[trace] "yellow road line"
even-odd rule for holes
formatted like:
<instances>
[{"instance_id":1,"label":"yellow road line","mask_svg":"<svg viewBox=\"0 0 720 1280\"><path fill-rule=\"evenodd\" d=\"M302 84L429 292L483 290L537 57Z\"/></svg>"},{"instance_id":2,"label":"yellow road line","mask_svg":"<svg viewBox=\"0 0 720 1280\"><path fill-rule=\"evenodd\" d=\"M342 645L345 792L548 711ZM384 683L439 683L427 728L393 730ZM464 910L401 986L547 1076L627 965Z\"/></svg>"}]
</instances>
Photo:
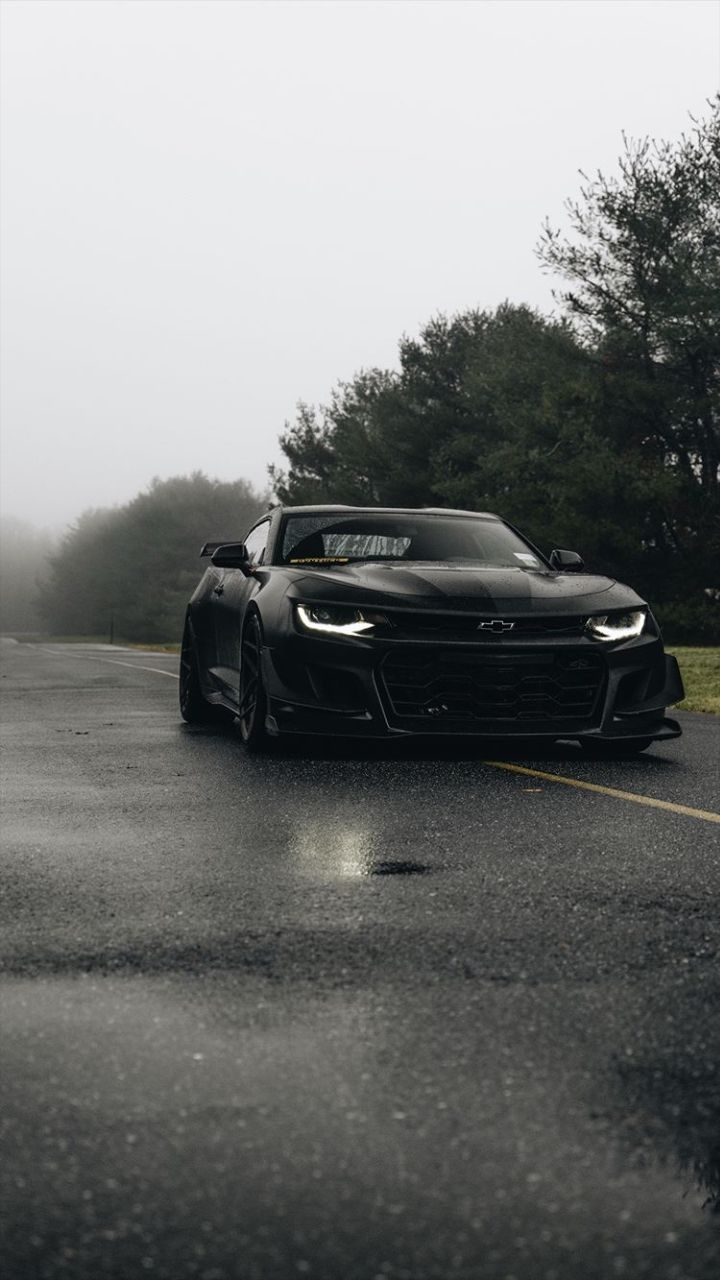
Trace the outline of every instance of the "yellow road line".
<instances>
[{"instance_id":1,"label":"yellow road line","mask_svg":"<svg viewBox=\"0 0 720 1280\"><path fill-rule=\"evenodd\" d=\"M518 774L553 782L597 793L647 806L661 809L715 823L720 823L720 813L698 809L672 802L641 795L597 784L537 770L522 766L500 761L484 760L483 764Z\"/></svg>"}]
</instances>

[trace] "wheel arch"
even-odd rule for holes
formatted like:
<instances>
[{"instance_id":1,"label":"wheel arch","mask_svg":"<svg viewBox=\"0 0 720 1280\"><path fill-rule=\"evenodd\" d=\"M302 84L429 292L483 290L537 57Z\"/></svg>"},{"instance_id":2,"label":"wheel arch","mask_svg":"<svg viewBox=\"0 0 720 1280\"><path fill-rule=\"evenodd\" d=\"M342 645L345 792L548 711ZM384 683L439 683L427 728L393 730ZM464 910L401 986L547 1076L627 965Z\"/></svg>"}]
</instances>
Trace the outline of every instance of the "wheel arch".
<instances>
[{"instance_id":1,"label":"wheel arch","mask_svg":"<svg viewBox=\"0 0 720 1280\"><path fill-rule=\"evenodd\" d=\"M265 627L261 611L257 602L257 597L253 597L248 603L243 620L242 627L243 636L250 622L255 619L259 625L261 637L264 644L265 636Z\"/></svg>"}]
</instances>

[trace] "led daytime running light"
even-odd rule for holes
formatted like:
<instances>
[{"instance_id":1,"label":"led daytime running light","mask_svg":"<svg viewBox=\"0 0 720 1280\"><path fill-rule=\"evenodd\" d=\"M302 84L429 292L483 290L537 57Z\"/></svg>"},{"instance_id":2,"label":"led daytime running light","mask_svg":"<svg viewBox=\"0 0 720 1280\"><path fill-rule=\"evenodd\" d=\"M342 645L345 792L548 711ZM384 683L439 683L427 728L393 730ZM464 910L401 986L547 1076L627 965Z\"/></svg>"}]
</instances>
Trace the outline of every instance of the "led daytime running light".
<instances>
[{"instance_id":1,"label":"led daytime running light","mask_svg":"<svg viewBox=\"0 0 720 1280\"><path fill-rule=\"evenodd\" d=\"M364 618L359 610L355 611L355 619L345 623L335 623L328 621L321 621L312 615L319 610L299 603L296 607L298 617L303 626L312 631L326 634L337 635L357 636L373 629L374 623Z\"/></svg>"},{"instance_id":2,"label":"led daytime running light","mask_svg":"<svg viewBox=\"0 0 720 1280\"><path fill-rule=\"evenodd\" d=\"M644 629L646 614L644 610L636 610L612 617L607 615L589 617L586 623L585 630L592 638L607 641L620 641L638 637Z\"/></svg>"}]
</instances>

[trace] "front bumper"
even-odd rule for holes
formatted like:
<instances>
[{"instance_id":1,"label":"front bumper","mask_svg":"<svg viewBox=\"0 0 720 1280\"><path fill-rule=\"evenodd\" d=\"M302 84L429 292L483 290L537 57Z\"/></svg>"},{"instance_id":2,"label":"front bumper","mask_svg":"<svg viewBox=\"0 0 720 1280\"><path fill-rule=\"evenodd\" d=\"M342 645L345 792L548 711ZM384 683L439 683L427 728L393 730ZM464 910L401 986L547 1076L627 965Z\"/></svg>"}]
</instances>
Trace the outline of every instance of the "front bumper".
<instances>
[{"instance_id":1,"label":"front bumper","mask_svg":"<svg viewBox=\"0 0 720 1280\"><path fill-rule=\"evenodd\" d=\"M665 654L660 639L652 635L609 646L583 638L530 643L495 639L469 643L319 638L292 633L279 644L263 649L263 671L268 700L267 730L274 735L287 733L395 739L413 735L593 739L599 740L668 739L680 736L680 725L665 716L665 708L682 699L684 692L676 659Z\"/></svg>"}]
</instances>

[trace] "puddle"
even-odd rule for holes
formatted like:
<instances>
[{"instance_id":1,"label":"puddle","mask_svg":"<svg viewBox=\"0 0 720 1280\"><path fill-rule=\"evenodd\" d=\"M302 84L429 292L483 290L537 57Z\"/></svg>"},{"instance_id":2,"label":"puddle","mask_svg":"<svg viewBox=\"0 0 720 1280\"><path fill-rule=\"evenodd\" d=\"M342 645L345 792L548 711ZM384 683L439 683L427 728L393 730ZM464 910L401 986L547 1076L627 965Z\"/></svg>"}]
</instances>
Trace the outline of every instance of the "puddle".
<instances>
[{"instance_id":1,"label":"puddle","mask_svg":"<svg viewBox=\"0 0 720 1280\"><path fill-rule=\"evenodd\" d=\"M325 821L306 822L292 834L290 844L293 859L300 870L330 881L362 879L373 876L416 876L429 874L433 869L428 865L411 859L379 856L381 848L387 850L388 841L370 826L339 821L339 815Z\"/></svg>"}]
</instances>

